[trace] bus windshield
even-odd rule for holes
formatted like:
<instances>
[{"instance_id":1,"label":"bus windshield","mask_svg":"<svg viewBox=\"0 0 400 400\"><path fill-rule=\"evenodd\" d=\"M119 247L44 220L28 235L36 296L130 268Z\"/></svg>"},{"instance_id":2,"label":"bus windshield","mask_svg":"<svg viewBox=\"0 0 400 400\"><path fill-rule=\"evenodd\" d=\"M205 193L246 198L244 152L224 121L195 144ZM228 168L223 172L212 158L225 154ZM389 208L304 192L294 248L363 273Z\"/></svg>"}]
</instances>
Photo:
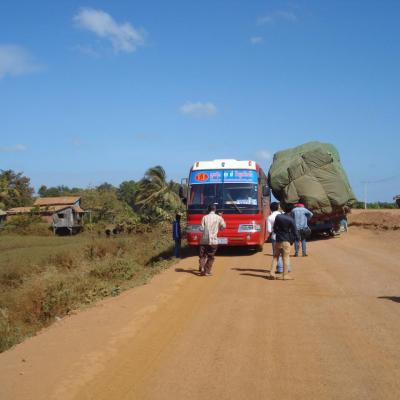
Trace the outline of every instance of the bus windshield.
<instances>
[{"instance_id":1,"label":"bus windshield","mask_svg":"<svg viewBox=\"0 0 400 400\"><path fill-rule=\"evenodd\" d=\"M205 211L210 204L216 204L218 211L233 213L249 212L256 213L258 209L258 185L253 183L219 183L217 184L201 184L191 185L188 206L188 211Z\"/></svg>"}]
</instances>

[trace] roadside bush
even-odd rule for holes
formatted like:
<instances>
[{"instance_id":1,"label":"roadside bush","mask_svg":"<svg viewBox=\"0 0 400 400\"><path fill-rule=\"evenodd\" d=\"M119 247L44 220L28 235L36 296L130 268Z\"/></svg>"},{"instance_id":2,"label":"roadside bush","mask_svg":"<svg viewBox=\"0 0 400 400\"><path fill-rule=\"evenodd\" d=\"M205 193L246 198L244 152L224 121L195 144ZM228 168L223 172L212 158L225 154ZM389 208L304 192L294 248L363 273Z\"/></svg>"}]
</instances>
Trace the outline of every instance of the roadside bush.
<instances>
[{"instance_id":1,"label":"roadside bush","mask_svg":"<svg viewBox=\"0 0 400 400\"><path fill-rule=\"evenodd\" d=\"M91 260L104 258L105 256L110 255L116 256L118 257L122 256L125 252L127 247L125 241L123 240L103 239L105 240L94 240L88 245L86 247L84 252L87 259Z\"/></svg>"},{"instance_id":2,"label":"roadside bush","mask_svg":"<svg viewBox=\"0 0 400 400\"><path fill-rule=\"evenodd\" d=\"M89 223L85 223L83 227L84 231L90 232L94 232L98 228L98 224Z\"/></svg>"},{"instance_id":3,"label":"roadside bush","mask_svg":"<svg viewBox=\"0 0 400 400\"><path fill-rule=\"evenodd\" d=\"M9 317L12 322L16 325L23 326L26 332L34 331L41 326L45 326L56 316L64 316L73 308L78 306L85 297L85 293L78 289L81 279L80 275L65 276L53 268L31 280L26 284L15 291L11 297L5 300L9 309L13 310Z\"/></svg>"},{"instance_id":4,"label":"roadside bush","mask_svg":"<svg viewBox=\"0 0 400 400\"><path fill-rule=\"evenodd\" d=\"M10 260L7 264L1 267L0 272L0 285L6 288L16 288L23 284L25 280L29 278L33 274L40 272L43 268L36 264L30 264L23 260Z\"/></svg>"},{"instance_id":5,"label":"roadside bush","mask_svg":"<svg viewBox=\"0 0 400 400\"><path fill-rule=\"evenodd\" d=\"M79 261L76 256L74 256L69 252L63 251L50 256L48 260L49 265L53 265L58 268L66 270L70 270L79 266Z\"/></svg>"},{"instance_id":6,"label":"roadside bush","mask_svg":"<svg viewBox=\"0 0 400 400\"><path fill-rule=\"evenodd\" d=\"M21 274L21 271L12 269L10 270L2 271L0 275L0 285L7 286L13 288L15 288L19 286L23 283L23 274Z\"/></svg>"},{"instance_id":7,"label":"roadside bush","mask_svg":"<svg viewBox=\"0 0 400 400\"><path fill-rule=\"evenodd\" d=\"M15 344L21 339L18 328L10 324L7 311L4 309L0 308L0 353L4 351L9 348Z\"/></svg>"},{"instance_id":8,"label":"roadside bush","mask_svg":"<svg viewBox=\"0 0 400 400\"><path fill-rule=\"evenodd\" d=\"M102 263L98 265L90 271L90 275L100 279L113 280L129 280L133 278L135 274L135 270L139 269L140 267L135 261L129 260L122 259L118 260L112 261Z\"/></svg>"},{"instance_id":9,"label":"roadside bush","mask_svg":"<svg viewBox=\"0 0 400 400\"><path fill-rule=\"evenodd\" d=\"M63 279L57 279L53 282L49 282L49 283L45 290L41 307L40 319L43 321L46 321L53 317L62 315L67 314L70 310L71 305L75 302L75 298L76 293L73 292L68 282Z\"/></svg>"},{"instance_id":10,"label":"roadside bush","mask_svg":"<svg viewBox=\"0 0 400 400\"><path fill-rule=\"evenodd\" d=\"M27 235L48 236L52 235L52 231L48 223L42 221L38 215L20 215L14 216L8 221L4 225L4 229L5 233L16 233L22 235Z\"/></svg>"}]
</instances>

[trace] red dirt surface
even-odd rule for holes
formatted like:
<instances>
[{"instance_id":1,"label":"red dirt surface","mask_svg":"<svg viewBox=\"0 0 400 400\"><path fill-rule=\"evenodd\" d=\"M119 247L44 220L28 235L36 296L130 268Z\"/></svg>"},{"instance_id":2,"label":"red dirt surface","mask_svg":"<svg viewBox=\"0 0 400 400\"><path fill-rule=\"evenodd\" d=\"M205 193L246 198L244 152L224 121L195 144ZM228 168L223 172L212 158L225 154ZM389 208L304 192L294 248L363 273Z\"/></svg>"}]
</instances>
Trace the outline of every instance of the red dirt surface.
<instances>
[{"instance_id":1,"label":"red dirt surface","mask_svg":"<svg viewBox=\"0 0 400 400\"><path fill-rule=\"evenodd\" d=\"M357 209L352 211L348 216L349 225L358 226L369 229L388 230L400 230L400 209L396 209L368 210L361 210Z\"/></svg>"}]
</instances>

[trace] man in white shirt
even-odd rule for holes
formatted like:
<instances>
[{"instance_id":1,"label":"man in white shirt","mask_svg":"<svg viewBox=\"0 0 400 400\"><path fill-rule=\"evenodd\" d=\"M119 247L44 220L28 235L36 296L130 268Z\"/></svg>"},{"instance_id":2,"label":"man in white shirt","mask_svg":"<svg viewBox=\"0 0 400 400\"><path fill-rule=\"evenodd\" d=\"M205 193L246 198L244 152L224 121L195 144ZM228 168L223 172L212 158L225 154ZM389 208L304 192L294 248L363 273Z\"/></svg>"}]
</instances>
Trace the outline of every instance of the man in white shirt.
<instances>
[{"instance_id":1,"label":"man in white shirt","mask_svg":"<svg viewBox=\"0 0 400 400\"><path fill-rule=\"evenodd\" d=\"M199 268L201 275L205 275L209 276L212 275L211 271L214 260L215 255L218 247L218 239L217 237L219 229L224 229L226 226L224 219L216 213L216 208L215 204L211 204L208 208L208 214L202 218L201 225L201 229L203 233L202 238L200 243L199 256Z\"/></svg>"}]
</instances>

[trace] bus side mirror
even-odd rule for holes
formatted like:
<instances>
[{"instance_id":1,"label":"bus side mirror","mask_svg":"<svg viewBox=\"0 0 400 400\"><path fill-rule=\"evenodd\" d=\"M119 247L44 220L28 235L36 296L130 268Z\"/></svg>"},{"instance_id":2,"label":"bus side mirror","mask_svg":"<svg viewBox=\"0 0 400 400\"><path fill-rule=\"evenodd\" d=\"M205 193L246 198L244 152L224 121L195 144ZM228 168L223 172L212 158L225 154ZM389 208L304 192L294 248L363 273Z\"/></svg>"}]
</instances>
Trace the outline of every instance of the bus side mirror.
<instances>
[{"instance_id":1,"label":"bus side mirror","mask_svg":"<svg viewBox=\"0 0 400 400\"><path fill-rule=\"evenodd\" d=\"M269 197L270 195L270 189L268 185L265 185L263 188L263 197Z\"/></svg>"}]
</instances>

